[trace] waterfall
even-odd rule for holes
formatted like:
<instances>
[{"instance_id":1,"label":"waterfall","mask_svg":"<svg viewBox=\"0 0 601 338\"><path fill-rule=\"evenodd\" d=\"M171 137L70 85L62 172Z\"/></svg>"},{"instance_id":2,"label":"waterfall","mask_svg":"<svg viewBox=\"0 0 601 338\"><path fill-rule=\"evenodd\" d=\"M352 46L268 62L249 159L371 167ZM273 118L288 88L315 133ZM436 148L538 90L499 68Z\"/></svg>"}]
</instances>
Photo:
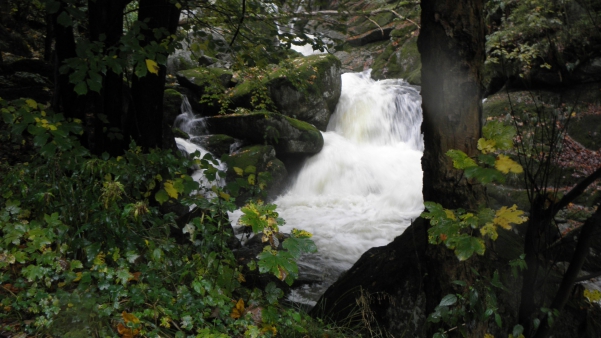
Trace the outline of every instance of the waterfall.
<instances>
[{"instance_id":1,"label":"waterfall","mask_svg":"<svg viewBox=\"0 0 601 338\"><path fill-rule=\"evenodd\" d=\"M187 97L183 95L183 99L180 108L181 114L177 116L174 122L174 126L187 133L192 136L208 135L204 118L200 118L195 115ZM197 151L200 153L198 158L203 158L206 154L211 152L206 149L196 144L184 139L175 137L175 139L178 149L187 154L191 154ZM190 176L196 181L200 183L202 189L206 190L203 194L209 198L215 194L210 190L211 184L203 174L204 170L197 170ZM218 169L222 171L226 171L226 165L218 159L216 159L218 163ZM220 186L225 185L223 178L218 175L216 184Z\"/></svg>"},{"instance_id":2,"label":"waterfall","mask_svg":"<svg viewBox=\"0 0 601 338\"><path fill-rule=\"evenodd\" d=\"M332 116L324 136L324 146L321 152L307 160L290 189L276 200L280 216L286 220L286 224L281 230L288 233L293 227L311 232L319 250L318 254L305 256L299 265L301 269L319 273L324 282L319 285L305 286L292 292L290 298L298 302L312 304L343 271L349 269L360 256L371 247L386 245L402 232L423 211L421 158L423 149L423 140L420 129L422 119L421 108L421 98L417 90L401 80L374 81L370 77L370 71L342 74L342 93L335 112Z\"/></svg>"}]
</instances>

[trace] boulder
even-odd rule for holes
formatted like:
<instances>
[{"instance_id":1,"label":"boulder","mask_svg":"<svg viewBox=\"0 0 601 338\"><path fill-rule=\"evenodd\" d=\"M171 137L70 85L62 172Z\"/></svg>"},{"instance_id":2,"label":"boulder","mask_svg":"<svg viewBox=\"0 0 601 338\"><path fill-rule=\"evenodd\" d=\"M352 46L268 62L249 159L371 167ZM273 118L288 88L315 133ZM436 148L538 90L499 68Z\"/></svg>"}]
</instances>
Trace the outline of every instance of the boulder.
<instances>
[{"instance_id":1,"label":"boulder","mask_svg":"<svg viewBox=\"0 0 601 338\"><path fill-rule=\"evenodd\" d=\"M235 138L248 141L255 144L266 143L272 145L279 155L294 154L314 154L319 152L323 146L323 138L320 132L313 126L307 123L281 114L264 111L255 111L257 112L241 113L215 116L206 118L204 121L211 132L229 135Z\"/></svg>"},{"instance_id":2,"label":"boulder","mask_svg":"<svg viewBox=\"0 0 601 338\"><path fill-rule=\"evenodd\" d=\"M327 54L321 54L303 57L292 60L294 66L293 70L281 68L277 68L262 81L246 81L235 87L231 94L231 99L234 106L254 109L256 96L261 94L266 89L267 94L278 111L283 114L312 124L320 130L325 131L331 115L334 111L340 95L341 87L341 63L335 56Z\"/></svg>"},{"instance_id":3,"label":"boulder","mask_svg":"<svg viewBox=\"0 0 601 338\"><path fill-rule=\"evenodd\" d=\"M229 154L232 146L238 142L236 139L230 136L222 134L212 134L208 135L204 135L192 137L190 140L190 142L202 147L212 153L216 158L220 158L224 155Z\"/></svg>"}]
</instances>

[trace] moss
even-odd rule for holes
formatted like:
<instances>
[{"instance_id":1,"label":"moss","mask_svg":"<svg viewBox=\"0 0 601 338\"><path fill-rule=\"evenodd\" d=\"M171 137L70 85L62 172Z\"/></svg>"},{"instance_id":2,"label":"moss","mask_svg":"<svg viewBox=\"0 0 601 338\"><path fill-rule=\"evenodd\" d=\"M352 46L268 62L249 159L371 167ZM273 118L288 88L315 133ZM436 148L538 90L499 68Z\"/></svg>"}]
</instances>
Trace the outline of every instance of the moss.
<instances>
[{"instance_id":1,"label":"moss","mask_svg":"<svg viewBox=\"0 0 601 338\"><path fill-rule=\"evenodd\" d=\"M527 191L523 189L515 189L500 185L490 184L486 186L489 202L489 206L492 208L499 208L503 206L510 206L516 204L519 210L529 210L530 204L528 197Z\"/></svg>"},{"instance_id":2,"label":"moss","mask_svg":"<svg viewBox=\"0 0 601 338\"><path fill-rule=\"evenodd\" d=\"M385 50L378 57L372 66L373 70L373 77L376 79L391 78L402 78L412 84L421 84L421 60L419 52L417 48L417 37L412 37L403 43L401 47L397 49L393 44L388 44ZM402 39L397 40L397 46Z\"/></svg>"},{"instance_id":3,"label":"moss","mask_svg":"<svg viewBox=\"0 0 601 338\"><path fill-rule=\"evenodd\" d=\"M190 138L189 134L185 132L178 128L174 127L173 126L172 130L174 137L185 139L190 139Z\"/></svg>"},{"instance_id":4,"label":"moss","mask_svg":"<svg viewBox=\"0 0 601 338\"><path fill-rule=\"evenodd\" d=\"M225 86L226 79L230 79L234 74L230 71L225 69L217 68L213 68L199 67L178 72L178 77L184 77L190 81L193 84L200 87L204 87L210 84L214 85L216 80L218 80L220 85Z\"/></svg>"},{"instance_id":5,"label":"moss","mask_svg":"<svg viewBox=\"0 0 601 338\"><path fill-rule=\"evenodd\" d=\"M167 118L167 120L171 123L176 116L180 114L180 107L183 97L183 95L174 89L168 89L164 91L163 102L163 108L164 114Z\"/></svg>"},{"instance_id":6,"label":"moss","mask_svg":"<svg viewBox=\"0 0 601 338\"><path fill-rule=\"evenodd\" d=\"M269 145L255 145L242 148L234 154L229 156L224 156L223 160L224 159L229 168L237 167L243 169L249 166L254 166L257 168L263 168L266 164L266 160L273 157L274 152L274 148Z\"/></svg>"}]
</instances>

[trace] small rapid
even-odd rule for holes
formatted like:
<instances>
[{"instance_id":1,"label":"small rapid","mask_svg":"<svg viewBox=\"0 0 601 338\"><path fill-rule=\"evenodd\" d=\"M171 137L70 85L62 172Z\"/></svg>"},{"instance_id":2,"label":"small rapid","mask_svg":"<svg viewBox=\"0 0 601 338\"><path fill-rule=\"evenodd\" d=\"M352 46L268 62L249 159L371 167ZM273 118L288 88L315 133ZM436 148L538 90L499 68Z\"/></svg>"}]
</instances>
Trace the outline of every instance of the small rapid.
<instances>
[{"instance_id":1,"label":"small rapid","mask_svg":"<svg viewBox=\"0 0 601 338\"><path fill-rule=\"evenodd\" d=\"M301 270L309 271L323 280L320 285L305 286L292 292L290 300L312 305L328 286L345 270L349 269L360 256L371 247L386 245L402 232L423 211L421 157L423 150L423 140L420 129L422 119L421 100L418 90L401 80L373 81L368 70L361 73L342 74L342 94L324 135L324 146L321 152L308 159L289 190L274 201L282 218L286 219L286 224L281 230L288 233L293 227L311 232L319 250L318 254L305 257L299 265Z\"/></svg>"}]
</instances>

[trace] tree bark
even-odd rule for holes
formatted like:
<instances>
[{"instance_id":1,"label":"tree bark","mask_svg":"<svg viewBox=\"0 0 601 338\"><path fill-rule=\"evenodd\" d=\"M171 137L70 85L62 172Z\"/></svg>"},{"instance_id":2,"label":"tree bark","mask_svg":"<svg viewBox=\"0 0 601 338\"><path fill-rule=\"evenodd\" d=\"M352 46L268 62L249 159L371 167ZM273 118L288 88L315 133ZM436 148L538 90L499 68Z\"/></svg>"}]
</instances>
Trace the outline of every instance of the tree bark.
<instances>
[{"instance_id":1,"label":"tree bark","mask_svg":"<svg viewBox=\"0 0 601 338\"><path fill-rule=\"evenodd\" d=\"M424 117L422 126L425 142L425 150L422 162L424 173L424 200L439 202L447 208L462 208L475 209L484 201L484 190L479 186L472 186L462 175L460 171L453 169L451 160L445 156L446 151L453 149L461 150L470 156L477 155L477 142L481 134L482 98L483 88L481 84L483 63L485 59L485 30L483 20L483 2L479 0L426 0L421 2L422 14L421 20L422 26L418 40L418 47L421 54L422 66L422 105Z\"/></svg>"},{"instance_id":2,"label":"tree bark","mask_svg":"<svg viewBox=\"0 0 601 338\"><path fill-rule=\"evenodd\" d=\"M481 135L482 100L483 87L481 83L483 66L485 58L485 28L483 20L483 0L422 0L421 5L421 30L418 39L418 48L421 55L422 67L422 102L423 116L422 131L424 135L425 150L422 160L422 168L424 172L423 187L424 200L436 202L450 209L462 208L470 210L475 210L486 201L485 190L480 184L473 184L464 177L462 172L453 168L451 160L444 154L451 149L461 150L469 156L478 155L477 142ZM473 282L469 267L473 267L486 274L489 270L483 260L476 257L471 259L468 267L458 261L454 254L443 245L428 245L425 256L425 265L428 272L424 279L424 283L427 296L426 313L431 313L447 293L455 293L451 284L452 280L464 280L469 284ZM470 323L465 329L474 336L482 336L487 330L487 323Z\"/></svg>"},{"instance_id":3,"label":"tree bark","mask_svg":"<svg viewBox=\"0 0 601 338\"><path fill-rule=\"evenodd\" d=\"M121 154L128 144L127 140L123 135L123 125L122 120L125 113L122 108L124 83L122 73L117 74L109 69L104 77L100 93L88 93L88 108L94 117L92 121L93 126L91 147L91 151L98 154L106 152L114 156ZM129 0L106 0L104 1L88 1L89 24L90 40L99 41L103 38L105 50L118 45L123 34L123 12ZM104 124L103 120L109 122Z\"/></svg>"},{"instance_id":4,"label":"tree bark","mask_svg":"<svg viewBox=\"0 0 601 338\"><path fill-rule=\"evenodd\" d=\"M149 73L143 77L134 76L132 82L133 112L128 121L128 127L126 134L131 135L138 145L146 149L158 147L169 148L169 145L163 145L163 131L162 127L163 117L163 96L166 72L166 67L161 65L158 75ZM152 29L165 28L171 34L175 33L179 20L180 10L168 0L140 0L139 5L138 17L140 21L148 20L148 29L143 31L145 39L141 44L145 45L154 41L158 43L165 37L156 38Z\"/></svg>"}]
</instances>

